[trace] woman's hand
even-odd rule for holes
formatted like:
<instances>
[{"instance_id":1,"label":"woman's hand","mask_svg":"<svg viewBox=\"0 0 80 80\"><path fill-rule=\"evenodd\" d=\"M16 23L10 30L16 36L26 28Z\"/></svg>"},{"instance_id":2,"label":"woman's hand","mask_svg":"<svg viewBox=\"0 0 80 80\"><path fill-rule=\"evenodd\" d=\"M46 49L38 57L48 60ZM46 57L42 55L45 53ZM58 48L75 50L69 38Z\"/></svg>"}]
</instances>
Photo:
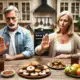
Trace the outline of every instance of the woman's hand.
<instances>
[{"instance_id":1,"label":"woman's hand","mask_svg":"<svg viewBox=\"0 0 80 80\"><path fill-rule=\"evenodd\" d=\"M57 56L54 58L61 59L63 58L64 60L66 58L70 58L71 55L67 54L61 54Z\"/></svg>"},{"instance_id":2,"label":"woman's hand","mask_svg":"<svg viewBox=\"0 0 80 80\"><path fill-rule=\"evenodd\" d=\"M4 38L0 36L0 54L3 54L6 49L7 51L7 46L9 46L4 43Z\"/></svg>"},{"instance_id":3,"label":"woman's hand","mask_svg":"<svg viewBox=\"0 0 80 80\"><path fill-rule=\"evenodd\" d=\"M47 49L49 46L49 37L47 33L42 39L41 45L42 49Z\"/></svg>"}]
</instances>

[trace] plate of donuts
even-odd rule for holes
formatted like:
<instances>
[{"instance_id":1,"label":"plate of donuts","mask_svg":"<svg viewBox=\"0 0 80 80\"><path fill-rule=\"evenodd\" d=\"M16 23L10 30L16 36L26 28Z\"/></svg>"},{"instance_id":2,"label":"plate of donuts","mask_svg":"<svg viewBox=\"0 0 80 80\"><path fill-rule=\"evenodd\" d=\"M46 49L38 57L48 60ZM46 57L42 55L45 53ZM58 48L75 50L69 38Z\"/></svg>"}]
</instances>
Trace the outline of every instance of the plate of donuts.
<instances>
[{"instance_id":1,"label":"plate of donuts","mask_svg":"<svg viewBox=\"0 0 80 80\"><path fill-rule=\"evenodd\" d=\"M63 65L65 64L61 61L57 60L50 62L47 64L49 68L56 70L63 70L64 69L66 65Z\"/></svg>"},{"instance_id":2,"label":"plate of donuts","mask_svg":"<svg viewBox=\"0 0 80 80\"><path fill-rule=\"evenodd\" d=\"M35 64L31 63L33 64L29 64L20 68L18 71L18 75L25 78L32 79L37 79L46 77L50 75L51 73L51 72L47 65Z\"/></svg>"}]
</instances>

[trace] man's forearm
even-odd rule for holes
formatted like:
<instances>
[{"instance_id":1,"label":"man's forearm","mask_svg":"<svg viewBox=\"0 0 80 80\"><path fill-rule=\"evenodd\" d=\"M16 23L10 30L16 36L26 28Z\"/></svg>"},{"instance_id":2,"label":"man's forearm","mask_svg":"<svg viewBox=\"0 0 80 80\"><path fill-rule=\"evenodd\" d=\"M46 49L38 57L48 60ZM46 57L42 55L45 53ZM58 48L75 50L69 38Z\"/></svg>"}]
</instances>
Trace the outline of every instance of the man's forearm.
<instances>
[{"instance_id":1,"label":"man's forearm","mask_svg":"<svg viewBox=\"0 0 80 80\"><path fill-rule=\"evenodd\" d=\"M13 60L22 59L24 58L24 54L20 53L22 54L20 54L13 56Z\"/></svg>"}]
</instances>

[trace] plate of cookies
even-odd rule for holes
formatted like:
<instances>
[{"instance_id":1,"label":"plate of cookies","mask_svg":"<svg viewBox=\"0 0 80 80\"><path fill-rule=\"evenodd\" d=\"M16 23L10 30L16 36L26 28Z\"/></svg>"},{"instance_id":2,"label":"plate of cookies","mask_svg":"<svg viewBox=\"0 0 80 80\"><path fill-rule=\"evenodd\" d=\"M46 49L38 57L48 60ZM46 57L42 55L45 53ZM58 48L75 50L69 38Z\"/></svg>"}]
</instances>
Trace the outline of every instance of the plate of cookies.
<instances>
[{"instance_id":1,"label":"plate of cookies","mask_svg":"<svg viewBox=\"0 0 80 80\"><path fill-rule=\"evenodd\" d=\"M25 66L21 67L18 71L18 75L25 78L32 79L37 79L46 77L50 75L51 73L51 72L47 65L45 65L30 63L32 64L28 64Z\"/></svg>"},{"instance_id":2,"label":"plate of cookies","mask_svg":"<svg viewBox=\"0 0 80 80\"><path fill-rule=\"evenodd\" d=\"M59 60L56 60L48 63L48 67L55 70L62 70L66 67L65 66L63 62Z\"/></svg>"}]
</instances>

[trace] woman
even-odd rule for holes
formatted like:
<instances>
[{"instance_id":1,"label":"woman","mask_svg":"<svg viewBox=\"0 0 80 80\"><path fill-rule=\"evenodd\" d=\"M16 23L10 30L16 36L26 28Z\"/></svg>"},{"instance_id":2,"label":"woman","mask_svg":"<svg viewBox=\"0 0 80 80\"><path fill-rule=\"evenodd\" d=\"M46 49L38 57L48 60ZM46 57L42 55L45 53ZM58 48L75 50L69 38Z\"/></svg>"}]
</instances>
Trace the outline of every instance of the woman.
<instances>
[{"instance_id":1,"label":"woman","mask_svg":"<svg viewBox=\"0 0 80 80\"><path fill-rule=\"evenodd\" d=\"M44 51L49 50L49 55L54 56L56 58L70 58L72 56L76 56L80 55L79 53L80 47L80 38L75 32L74 34L74 30L73 19L72 14L67 11L63 11L63 13L62 11L59 17L58 16L57 24L57 28L55 32L51 34L47 35L44 36L40 45L36 47L35 51L36 53L36 54L40 55L44 53Z\"/></svg>"}]
</instances>

